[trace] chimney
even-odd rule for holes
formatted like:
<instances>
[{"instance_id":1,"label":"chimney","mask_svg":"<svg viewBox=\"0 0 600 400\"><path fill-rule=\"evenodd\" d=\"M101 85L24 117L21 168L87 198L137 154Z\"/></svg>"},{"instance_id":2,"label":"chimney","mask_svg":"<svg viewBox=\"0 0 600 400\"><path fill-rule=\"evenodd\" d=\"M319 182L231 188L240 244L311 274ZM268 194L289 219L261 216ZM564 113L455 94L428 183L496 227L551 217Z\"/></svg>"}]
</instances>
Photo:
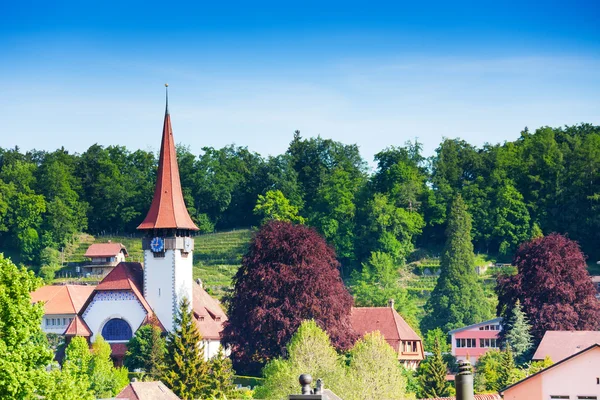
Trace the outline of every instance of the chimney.
<instances>
[{"instance_id":1,"label":"chimney","mask_svg":"<svg viewBox=\"0 0 600 400\"><path fill-rule=\"evenodd\" d=\"M394 303L395 303L394 299L389 299L388 302L388 307L394 308Z\"/></svg>"},{"instance_id":2,"label":"chimney","mask_svg":"<svg viewBox=\"0 0 600 400\"><path fill-rule=\"evenodd\" d=\"M473 378L470 361L466 360L459 363L459 372L455 378L456 400L474 400Z\"/></svg>"}]
</instances>

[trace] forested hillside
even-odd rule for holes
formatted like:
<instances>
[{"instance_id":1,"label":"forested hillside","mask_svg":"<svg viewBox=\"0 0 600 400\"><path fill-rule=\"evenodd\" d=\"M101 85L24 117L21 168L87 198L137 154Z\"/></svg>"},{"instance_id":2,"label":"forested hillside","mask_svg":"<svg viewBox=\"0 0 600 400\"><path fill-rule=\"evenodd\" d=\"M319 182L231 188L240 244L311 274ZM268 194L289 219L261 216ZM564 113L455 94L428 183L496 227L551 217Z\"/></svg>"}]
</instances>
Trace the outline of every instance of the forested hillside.
<instances>
[{"instance_id":1,"label":"forested hillside","mask_svg":"<svg viewBox=\"0 0 600 400\"><path fill-rule=\"evenodd\" d=\"M370 173L357 145L341 143L321 138L304 138L296 132L285 154L266 158L243 147L204 148L198 156L184 146L178 146L180 173L189 212L203 232L259 225L270 214L281 212L293 215L318 229L335 248L346 276L378 251L387 254L395 266L404 265L415 248L436 249L443 245L448 206L457 194L461 194L472 217L472 236L475 249L509 261L518 243L540 233L561 232L578 241L586 254L594 260L599 256L600 224L600 127L585 124L561 128L544 127L532 132L525 129L516 140L502 144L490 144L479 148L459 139L444 139L431 158L425 158L418 142L386 148L375 156L376 170ZM157 161L155 153L115 146L94 145L81 154L71 154L64 147L52 152L0 149L0 247L18 261L34 267L44 263L44 249L62 249L78 232L131 234L145 215L152 198ZM263 195L261 206L254 212L259 195Z\"/></svg>"}]
</instances>

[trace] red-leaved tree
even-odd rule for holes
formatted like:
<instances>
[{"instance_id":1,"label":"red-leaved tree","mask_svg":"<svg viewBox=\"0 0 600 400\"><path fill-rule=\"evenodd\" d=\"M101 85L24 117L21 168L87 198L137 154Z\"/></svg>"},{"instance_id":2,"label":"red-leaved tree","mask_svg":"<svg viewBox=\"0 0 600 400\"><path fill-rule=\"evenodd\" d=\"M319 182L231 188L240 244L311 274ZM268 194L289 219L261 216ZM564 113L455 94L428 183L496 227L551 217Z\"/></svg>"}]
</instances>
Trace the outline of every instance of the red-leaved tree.
<instances>
[{"instance_id":1,"label":"red-leaved tree","mask_svg":"<svg viewBox=\"0 0 600 400\"><path fill-rule=\"evenodd\" d=\"M521 245L514 257L513 264L517 266L518 274L511 276L499 276L497 284L497 291L499 298L498 313L506 319L518 298L532 326L532 334L538 342L547 330L594 330L600 328L600 301L595 298L595 289L586 268L585 258L577 243L559 234L552 234L546 237L534 239Z\"/></svg>"},{"instance_id":2,"label":"red-leaved tree","mask_svg":"<svg viewBox=\"0 0 600 400\"><path fill-rule=\"evenodd\" d=\"M302 225L294 225L287 222L273 221L264 225L254 237L234 279L235 283L229 306L229 319L224 328L223 342L231 347L234 364L238 372L256 372L265 362L282 355L286 344L304 320L314 319L319 326L326 330L335 346L340 349L348 349L356 338L350 322L350 314L353 300L343 283L339 273L335 252L315 230Z\"/></svg>"}]
</instances>

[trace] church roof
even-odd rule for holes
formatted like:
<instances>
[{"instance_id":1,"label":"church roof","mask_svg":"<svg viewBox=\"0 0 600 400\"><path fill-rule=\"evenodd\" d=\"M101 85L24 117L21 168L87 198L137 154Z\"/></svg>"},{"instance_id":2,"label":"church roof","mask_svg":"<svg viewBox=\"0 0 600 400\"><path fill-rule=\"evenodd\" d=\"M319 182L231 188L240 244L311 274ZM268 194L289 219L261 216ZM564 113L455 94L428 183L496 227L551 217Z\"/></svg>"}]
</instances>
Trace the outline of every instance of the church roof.
<instances>
[{"instance_id":1,"label":"church roof","mask_svg":"<svg viewBox=\"0 0 600 400\"><path fill-rule=\"evenodd\" d=\"M196 325L204 339L219 340L223 329L223 324L228 318L217 300L211 297L198 282L194 282L193 287L193 310L196 321Z\"/></svg>"},{"instance_id":2,"label":"church roof","mask_svg":"<svg viewBox=\"0 0 600 400\"><path fill-rule=\"evenodd\" d=\"M168 110L168 97L164 121L162 138L156 184L154 195L150 208L143 222L136 228L141 230L164 229L174 229L199 230L190 217L184 202L179 173L176 155L175 144L171 124L170 114Z\"/></svg>"},{"instance_id":3,"label":"church roof","mask_svg":"<svg viewBox=\"0 0 600 400\"><path fill-rule=\"evenodd\" d=\"M42 300L44 303L45 314L77 314L81 309L90 295L94 290L96 286L82 285L47 285L39 288L35 291L31 293L31 300L34 304Z\"/></svg>"},{"instance_id":4,"label":"church roof","mask_svg":"<svg viewBox=\"0 0 600 400\"><path fill-rule=\"evenodd\" d=\"M76 315L67 328L64 334L68 336L77 336L90 337L92 334L88 326L79 315Z\"/></svg>"}]
</instances>

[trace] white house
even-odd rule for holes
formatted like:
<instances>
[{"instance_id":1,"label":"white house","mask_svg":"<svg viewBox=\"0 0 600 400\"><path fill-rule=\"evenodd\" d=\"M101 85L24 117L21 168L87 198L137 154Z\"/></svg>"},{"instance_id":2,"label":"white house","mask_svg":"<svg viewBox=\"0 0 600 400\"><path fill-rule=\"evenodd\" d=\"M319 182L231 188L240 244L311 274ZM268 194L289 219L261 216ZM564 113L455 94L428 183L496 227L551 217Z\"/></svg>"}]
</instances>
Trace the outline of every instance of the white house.
<instances>
[{"instance_id":1,"label":"white house","mask_svg":"<svg viewBox=\"0 0 600 400\"><path fill-rule=\"evenodd\" d=\"M75 318L96 286L76 285L47 285L39 288L35 291L31 293L31 299L33 303L44 302L44 315L42 319L42 328L45 333L63 334L67 328Z\"/></svg>"},{"instance_id":2,"label":"white house","mask_svg":"<svg viewBox=\"0 0 600 400\"><path fill-rule=\"evenodd\" d=\"M89 246L84 256L91 260L85 265L80 268L83 275L88 274L102 276L106 275L109 272L118 264L125 261L128 254L125 246L120 243L113 243L109 241L108 243L95 243Z\"/></svg>"}]
</instances>

